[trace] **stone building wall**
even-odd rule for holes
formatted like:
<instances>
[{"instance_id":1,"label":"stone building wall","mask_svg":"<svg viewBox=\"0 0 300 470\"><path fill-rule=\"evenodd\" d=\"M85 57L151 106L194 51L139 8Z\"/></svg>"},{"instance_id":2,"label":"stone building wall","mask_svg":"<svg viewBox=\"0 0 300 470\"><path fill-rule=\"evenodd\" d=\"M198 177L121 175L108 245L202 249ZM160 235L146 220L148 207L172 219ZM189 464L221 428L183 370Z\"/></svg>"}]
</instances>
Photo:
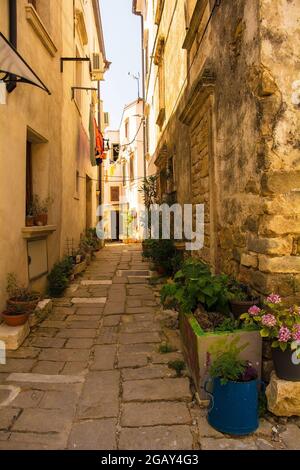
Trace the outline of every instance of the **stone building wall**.
<instances>
[{"instance_id":1,"label":"stone building wall","mask_svg":"<svg viewBox=\"0 0 300 470\"><path fill-rule=\"evenodd\" d=\"M297 82L300 78L299 69L299 28L300 4L295 0L223 0L219 3L212 0L199 0L196 4L197 14L186 33L184 18L175 12L169 35L170 39L164 53L170 57L180 72L176 73L166 65L166 102L178 103L174 113L168 113L161 134L156 134L156 151L152 157L156 163L158 173L162 171L169 156L175 156L174 173L177 200L181 203L190 202L205 203L205 247L197 254L211 263L217 271L224 271L249 284L263 295L275 290L291 300L300 294L299 205L299 105L293 104L297 102ZM157 33L165 31L164 12ZM185 59L186 80L182 75L182 64ZM187 50L184 57L182 46ZM171 63L166 56L165 63Z\"/></svg>"}]
</instances>

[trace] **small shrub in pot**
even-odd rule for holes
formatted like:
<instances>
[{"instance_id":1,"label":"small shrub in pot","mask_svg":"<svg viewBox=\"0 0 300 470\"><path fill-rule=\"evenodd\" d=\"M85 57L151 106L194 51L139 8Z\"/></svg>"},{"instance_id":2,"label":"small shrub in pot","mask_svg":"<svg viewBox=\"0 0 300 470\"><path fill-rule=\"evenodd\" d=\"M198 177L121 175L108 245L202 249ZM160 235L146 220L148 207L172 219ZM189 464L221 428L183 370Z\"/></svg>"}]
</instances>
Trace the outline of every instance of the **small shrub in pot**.
<instances>
[{"instance_id":1,"label":"small shrub in pot","mask_svg":"<svg viewBox=\"0 0 300 470\"><path fill-rule=\"evenodd\" d=\"M40 299L40 294L36 292L33 292L18 283L16 275L13 273L9 273L7 276L7 291L9 298L7 301L7 311L12 312L19 314L27 312L31 313L36 307Z\"/></svg>"},{"instance_id":2,"label":"small shrub in pot","mask_svg":"<svg viewBox=\"0 0 300 470\"><path fill-rule=\"evenodd\" d=\"M259 403L258 399L259 395L258 381L257 379L258 375L256 370L250 362L245 360L240 359L240 352L247 347L247 344L240 346L237 345L238 339L234 340L224 349L216 351L212 355L212 364L210 368L210 375L212 379L212 390L208 390L208 381L204 386L210 397L210 406L208 414L208 422L217 430L224 433L234 435L246 435L255 431L258 427Z\"/></svg>"}]
</instances>

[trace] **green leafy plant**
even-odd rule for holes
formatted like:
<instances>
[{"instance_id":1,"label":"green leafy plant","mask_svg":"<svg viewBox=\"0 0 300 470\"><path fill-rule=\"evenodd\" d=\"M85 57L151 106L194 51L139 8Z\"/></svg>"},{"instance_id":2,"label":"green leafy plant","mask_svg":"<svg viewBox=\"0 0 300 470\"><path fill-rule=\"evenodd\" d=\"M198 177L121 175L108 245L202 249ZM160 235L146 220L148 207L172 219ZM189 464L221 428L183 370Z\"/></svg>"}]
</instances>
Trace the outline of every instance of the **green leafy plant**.
<instances>
[{"instance_id":1,"label":"green leafy plant","mask_svg":"<svg viewBox=\"0 0 300 470\"><path fill-rule=\"evenodd\" d=\"M255 326L260 328L260 333L263 338L268 338L272 340L272 347L281 349L283 352L289 348L293 351L295 351L298 358L300 358L300 307L295 305L291 307L287 307L282 301L281 297L276 294L270 294L265 300L263 309L257 306L253 306L244 314L239 318L244 321L246 325Z\"/></svg>"},{"instance_id":2,"label":"green leafy plant","mask_svg":"<svg viewBox=\"0 0 300 470\"><path fill-rule=\"evenodd\" d=\"M69 278L72 273L73 269L73 263L71 257L65 257L60 261L55 264L52 269L47 278L48 280L48 289L51 296L60 296L64 291L68 285L69 281Z\"/></svg>"},{"instance_id":3,"label":"green leafy plant","mask_svg":"<svg viewBox=\"0 0 300 470\"><path fill-rule=\"evenodd\" d=\"M27 288L19 284L15 273L8 273L7 276L7 284L6 289L10 300L25 302L32 301L36 300L39 296L39 294L31 291Z\"/></svg>"},{"instance_id":4,"label":"green leafy plant","mask_svg":"<svg viewBox=\"0 0 300 470\"><path fill-rule=\"evenodd\" d=\"M225 349L215 351L212 355L213 360L210 369L210 374L212 378L219 378L222 385L225 385L228 381L243 382L252 380L257 378L257 372L248 361L240 359L239 354L246 348L248 344L238 345L239 338L235 338L232 342L226 344Z\"/></svg>"},{"instance_id":5,"label":"green leafy plant","mask_svg":"<svg viewBox=\"0 0 300 470\"><path fill-rule=\"evenodd\" d=\"M208 311L218 311L226 314L229 312L227 284L228 280L227 276L223 275L213 275L210 271L208 265L199 260L189 259L183 263L182 269L176 273L172 282L165 285L161 291L161 299L164 304L174 306L185 312L193 312L200 303Z\"/></svg>"},{"instance_id":6,"label":"green leafy plant","mask_svg":"<svg viewBox=\"0 0 300 470\"><path fill-rule=\"evenodd\" d=\"M219 332L230 332L234 331L238 329L240 325L240 322L230 317L226 318L225 318L223 322L218 326L214 329L214 331Z\"/></svg>"},{"instance_id":7,"label":"green leafy plant","mask_svg":"<svg viewBox=\"0 0 300 470\"><path fill-rule=\"evenodd\" d=\"M176 254L176 249L173 240L158 239L156 240L152 239L148 239L143 242L143 257L147 259L151 259L155 266L162 268L166 275L170 275L174 273L174 268L172 262Z\"/></svg>"},{"instance_id":8,"label":"green leafy plant","mask_svg":"<svg viewBox=\"0 0 300 470\"><path fill-rule=\"evenodd\" d=\"M158 194L158 185L157 187L158 178L155 174L144 179L142 184L140 188L139 187L139 192L143 193L144 203L145 205L147 210L149 210L151 206L157 202Z\"/></svg>"},{"instance_id":9,"label":"green leafy plant","mask_svg":"<svg viewBox=\"0 0 300 470\"><path fill-rule=\"evenodd\" d=\"M31 205L32 209L33 216L37 216L41 214L45 214L48 213L49 208L53 202L53 198L49 196L44 199L40 199L40 198L36 193L33 197Z\"/></svg>"},{"instance_id":10,"label":"green leafy plant","mask_svg":"<svg viewBox=\"0 0 300 470\"><path fill-rule=\"evenodd\" d=\"M248 286L237 281L233 279L229 279L228 282L227 286L228 290L228 299L231 301L240 301L238 302L246 301L250 301L254 300L257 296L253 296Z\"/></svg>"},{"instance_id":11,"label":"green leafy plant","mask_svg":"<svg viewBox=\"0 0 300 470\"><path fill-rule=\"evenodd\" d=\"M168 367L176 371L176 375L177 377L181 377L182 375L182 373L186 368L185 362L181 360L175 360L173 361L169 361L168 363Z\"/></svg>"}]
</instances>

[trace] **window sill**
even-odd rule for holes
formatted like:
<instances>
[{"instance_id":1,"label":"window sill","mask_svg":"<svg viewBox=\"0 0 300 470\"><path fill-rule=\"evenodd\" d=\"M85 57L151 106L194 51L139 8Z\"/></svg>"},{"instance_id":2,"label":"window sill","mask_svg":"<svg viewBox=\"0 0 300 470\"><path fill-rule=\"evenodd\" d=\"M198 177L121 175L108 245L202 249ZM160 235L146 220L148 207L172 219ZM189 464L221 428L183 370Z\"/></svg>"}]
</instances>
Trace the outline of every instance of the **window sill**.
<instances>
[{"instance_id":1,"label":"window sill","mask_svg":"<svg viewBox=\"0 0 300 470\"><path fill-rule=\"evenodd\" d=\"M22 228L22 234L24 239L25 239L46 238L54 232L56 231L56 225L48 225L44 226L40 226L26 227Z\"/></svg>"},{"instance_id":2,"label":"window sill","mask_svg":"<svg viewBox=\"0 0 300 470\"><path fill-rule=\"evenodd\" d=\"M46 49L51 56L54 57L57 51L57 48L54 43L50 35L42 21L37 12L33 6L28 3L25 7L26 14L26 18L29 23L32 27Z\"/></svg>"}]
</instances>

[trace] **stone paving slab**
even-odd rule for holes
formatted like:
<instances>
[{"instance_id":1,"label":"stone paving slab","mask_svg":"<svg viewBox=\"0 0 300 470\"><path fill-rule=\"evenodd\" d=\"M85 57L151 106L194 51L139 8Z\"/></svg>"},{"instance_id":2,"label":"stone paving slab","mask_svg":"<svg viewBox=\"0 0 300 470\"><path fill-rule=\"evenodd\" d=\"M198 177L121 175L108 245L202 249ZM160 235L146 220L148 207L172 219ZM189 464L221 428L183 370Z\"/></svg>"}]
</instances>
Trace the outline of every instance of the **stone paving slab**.
<instances>
[{"instance_id":1,"label":"stone paving slab","mask_svg":"<svg viewBox=\"0 0 300 470\"><path fill-rule=\"evenodd\" d=\"M158 366L149 365L146 367L130 368L122 371L122 377L124 381L131 380L136 380L153 379L157 378L170 377L172 374L171 370L167 367L158 365Z\"/></svg>"},{"instance_id":2,"label":"stone paving slab","mask_svg":"<svg viewBox=\"0 0 300 470\"><path fill-rule=\"evenodd\" d=\"M65 362L59 361L54 362L50 361L45 361L41 360L43 361L38 361L36 365L32 370L32 372L38 374L55 375L59 374L63 369L65 365Z\"/></svg>"},{"instance_id":3,"label":"stone paving slab","mask_svg":"<svg viewBox=\"0 0 300 470\"><path fill-rule=\"evenodd\" d=\"M161 426L137 428L122 428L120 435L119 449L122 450L191 450L193 447L193 439L190 428L189 426L184 425L182 426Z\"/></svg>"},{"instance_id":4,"label":"stone paving slab","mask_svg":"<svg viewBox=\"0 0 300 470\"><path fill-rule=\"evenodd\" d=\"M82 280L81 283L81 285L85 286L89 286L106 285L110 285L112 284L112 280Z\"/></svg>"},{"instance_id":5,"label":"stone paving slab","mask_svg":"<svg viewBox=\"0 0 300 470\"><path fill-rule=\"evenodd\" d=\"M86 297L88 298L72 298L71 300L72 304L78 305L82 304L87 305L91 304L94 305L100 304L99 305L105 304L106 300L106 297L102 297L94 298Z\"/></svg>"},{"instance_id":6,"label":"stone paving slab","mask_svg":"<svg viewBox=\"0 0 300 470\"><path fill-rule=\"evenodd\" d=\"M138 333L143 332L141 333L156 332L161 331L161 328L159 324L154 322L146 321L141 321L139 322L123 323L120 328L120 332L123 333Z\"/></svg>"},{"instance_id":7,"label":"stone paving slab","mask_svg":"<svg viewBox=\"0 0 300 470\"><path fill-rule=\"evenodd\" d=\"M21 409L14 408L0 407L0 430L9 430L19 415L21 411Z\"/></svg>"},{"instance_id":8,"label":"stone paving slab","mask_svg":"<svg viewBox=\"0 0 300 470\"><path fill-rule=\"evenodd\" d=\"M2 373L9 372L29 372L33 368L36 363L36 359L25 359L20 358L16 359L8 359L6 364L1 365L1 371Z\"/></svg>"},{"instance_id":9,"label":"stone paving slab","mask_svg":"<svg viewBox=\"0 0 300 470\"><path fill-rule=\"evenodd\" d=\"M117 422L115 419L103 419L101 420L94 420L77 423L73 426L69 440L68 448L75 450L108 450L106 449L114 450L117 448L116 435L115 431Z\"/></svg>"},{"instance_id":10,"label":"stone paving slab","mask_svg":"<svg viewBox=\"0 0 300 470\"><path fill-rule=\"evenodd\" d=\"M188 401L191 397L189 385L189 380L185 378L165 378L163 379L153 379L126 381L123 385L123 398L124 402L133 401L157 401L162 400L173 401Z\"/></svg>"},{"instance_id":11,"label":"stone paving slab","mask_svg":"<svg viewBox=\"0 0 300 470\"><path fill-rule=\"evenodd\" d=\"M221 438L223 439L204 438L200 440L202 450L219 450L223 451L228 450L257 450L254 439L250 438L241 439L241 438L237 439Z\"/></svg>"},{"instance_id":12,"label":"stone paving slab","mask_svg":"<svg viewBox=\"0 0 300 470\"><path fill-rule=\"evenodd\" d=\"M12 401L11 405L12 407L21 408L33 408L38 407L45 393L39 390L33 390L35 389L31 390L25 390L20 392L16 398Z\"/></svg>"},{"instance_id":13,"label":"stone paving slab","mask_svg":"<svg viewBox=\"0 0 300 470\"><path fill-rule=\"evenodd\" d=\"M76 316L85 316L85 315L89 316L93 315L94 316L101 316L103 312L103 307L94 307L90 306L92 307L78 307L76 310Z\"/></svg>"},{"instance_id":14,"label":"stone paving slab","mask_svg":"<svg viewBox=\"0 0 300 470\"><path fill-rule=\"evenodd\" d=\"M57 432L67 431L71 425L72 419L72 414L60 409L59 413L55 410L35 409L25 409L22 413L13 424L12 429L14 431L21 431L25 432L29 430L32 432L40 433L44 433Z\"/></svg>"},{"instance_id":15,"label":"stone paving slab","mask_svg":"<svg viewBox=\"0 0 300 470\"><path fill-rule=\"evenodd\" d=\"M103 323L103 327L114 326L118 326L120 324L121 320L121 315L111 315L113 316L108 316L104 318Z\"/></svg>"},{"instance_id":16,"label":"stone paving slab","mask_svg":"<svg viewBox=\"0 0 300 470\"><path fill-rule=\"evenodd\" d=\"M120 344L136 344L155 343L159 343L161 342L161 338L159 333L157 332L138 332L136 333L120 333L119 338Z\"/></svg>"},{"instance_id":17,"label":"stone paving slab","mask_svg":"<svg viewBox=\"0 0 300 470\"><path fill-rule=\"evenodd\" d=\"M94 342L93 338L71 338L67 340L67 342L64 348L79 349L89 349L93 346Z\"/></svg>"},{"instance_id":18,"label":"stone paving slab","mask_svg":"<svg viewBox=\"0 0 300 470\"><path fill-rule=\"evenodd\" d=\"M140 427L144 426L167 425L191 424L191 417L186 404L174 402L152 402L150 403L125 403L123 407L121 419L121 426L128 427Z\"/></svg>"},{"instance_id":19,"label":"stone paving slab","mask_svg":"<svg viewBox=\"0 0 300 470\"><path fill-rule=\"evenodd\" d=\"M66 375L76 375L84 373L87 370L88 366L88 362L86 361L75 361L71 362L66 362L63 369L62 368L61 374Z\"/></svg>"},{"instance_id":20,"label":"stone paving slab","mask_svg":"<svg viewBox=\"0 0 300 470\"><path fill-rule=\"evenodd\" d=\"M40 360L69 362L76 361L84 361L89 359L89 355L90 353L89 349L70 349L64 348L66 349L46 349L42 351L39 357Z\"/></svg>"},{"instance_id":21,"label":"stone paving slab","mask_svg":"<svg viewBox=\"0 0 300 470\"><path fill-rule=\"evenodd\" d=\"M97 335L97 331L94 329L84 329L78 328L76 329L64 329L60 330L57 334L57 337L64 338L93 338Z\"/></svg>"},{"instance_id":22,"label":"stone paving slab","mask_svg":"<svg viewBox=\"0 0 300 470\"><path fill-rule=\"evenodd\" d=\"M59 338L37 337L32 343L32 345L39 348L62 348L66 342L65 339Z\"/></svg>"},{"instance_id":23,"label":"stone paving slab","mask_svg":"<svg viewBox=\"0 0 300 470\"><path fill-rule=\"evenodd\" d=\"M46 433L16 432L12 432L9 439L9 442L5 443L8 445L8 449L21 450L34 450L38 449L45 450L62 450L66 448L67 442L67 435L56 433Z\"/></svg>"},{"instance_id":24,"label":"stone paving slab","mask_svg":"<svg viewBox=\"0 0 300 470\"><path fill-rule=\"evenodd\" d=\"M104 311L104 315L110 315L119 314L117 315L124 313L125 307L125 301L115 302L110 301L105 307Z\"/></svg>"},{"instance_id":25,"label":"stone paving slab","mask_svg":"<svg viewBox=\"0 0 300 470\"><path fill-rule=\"evenodd\" d=\"M120 373L116 370L112 370L110 371L92 372L88 374L84 385L77 414L80 418L105 417L113 417L118 416L119 410L119 395Z\"/></svg>"},{"instance_id":26,"label":"stone paving slab","mask_svg":"<svg viewBox=\"0 0 300 470\"><path fill-rule=\"evenodd\" d=\"M8 358L13 358L18 359L16 358L29 359L34 359L38 356L40 352L40 348L34 347L20 347L18 350L14 351L7 351L6 356ZM0 370L1 372L1 368L0 366Z\"/></svg>"},{"instance_id":27,"label":"stone paving slab","mask_svg":"<svg viewBox=\"0 0 300 470\"><path fill-rule=\"evenodd\" d=\"M117 349L115 345L97 345L95 348L94 356L94 360L92 366L91 365L91 370L110 370L114 368L115 359L116 355Z\"/></svg>"},{"instance_id":28,"label":"stone paving slab","mask_svg":"<svg viewBox=\"0 0 300 470\"><path fill-rule=\"evenodd\" d=\"M84 377L79 375L66 375L62 376L58 375L55 376L51 375L47 375L28 373L12 373L6 378L7 382L18 382L31 384L36 383L34 384L40 384L44 383L49 385L58 384L68 385L82 383L84 382Z\"/></svg>"},{"instance_id":29,"label":"stone paving slab","mask_svg":"<svg viewBox=\"0 0 300 470\"><path fill-rule=\"evenodd\" d=\"M126 353L118 356L118 367L119 369L136 367L142 367L147 365L148 363L148 354L146 353L138 353L140 354L132 353Z\"/></svg>"}]
</instances>

